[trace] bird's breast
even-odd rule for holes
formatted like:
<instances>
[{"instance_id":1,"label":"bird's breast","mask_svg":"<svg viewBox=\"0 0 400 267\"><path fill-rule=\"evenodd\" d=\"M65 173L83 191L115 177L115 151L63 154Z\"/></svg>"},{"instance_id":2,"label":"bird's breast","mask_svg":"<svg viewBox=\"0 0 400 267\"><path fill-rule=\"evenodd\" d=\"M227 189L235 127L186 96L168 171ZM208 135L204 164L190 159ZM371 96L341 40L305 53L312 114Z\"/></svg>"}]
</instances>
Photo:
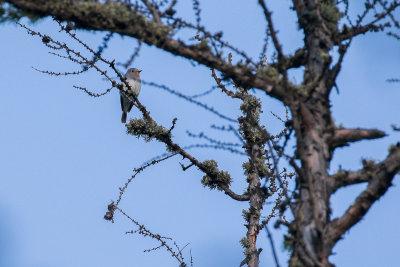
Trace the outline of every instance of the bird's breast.
<instances>
[{"instance_id":1,"label":"bird's breast","mask_svg":"<svg viewBox=\"0 0 400 267\"><path fill-rule=\"evenodd\" d=\"M140 80L130 79L127 80L127 81L130 87L131 91L129 93L137 95L140 93L141 85L141 84ZM127 90L129 89L127 88L126 88L125 84L123 84L124 89Z\"/></svg>"}]
</instances>

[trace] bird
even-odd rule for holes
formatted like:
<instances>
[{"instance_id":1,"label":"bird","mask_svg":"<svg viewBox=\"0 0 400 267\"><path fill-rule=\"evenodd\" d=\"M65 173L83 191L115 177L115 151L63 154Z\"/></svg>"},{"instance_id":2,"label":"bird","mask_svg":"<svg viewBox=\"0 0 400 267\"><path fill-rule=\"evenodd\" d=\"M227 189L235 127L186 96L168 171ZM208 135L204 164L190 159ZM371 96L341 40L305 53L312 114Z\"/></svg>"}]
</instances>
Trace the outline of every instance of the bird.
<instances>
[{"instance_id":1,"label":"bird","mask_svg":"<svg viewBox=\"0 0 400 267\"><path fill-rule=\"evenodd\" d=\"M128 88L124 82L122 85L123 91L126 93L124 94L121 90L120 93L120 98L122 113L121 121L122 123L126 123L127 115L131 110L133 103L125 94L127 94L128 96L135 95L137 98L139 94L141 89L141 83L140 74L141 70L134 68L129 68L124 77L128 80L126 80L130 88Z\"/></svg>"}]
</instances>

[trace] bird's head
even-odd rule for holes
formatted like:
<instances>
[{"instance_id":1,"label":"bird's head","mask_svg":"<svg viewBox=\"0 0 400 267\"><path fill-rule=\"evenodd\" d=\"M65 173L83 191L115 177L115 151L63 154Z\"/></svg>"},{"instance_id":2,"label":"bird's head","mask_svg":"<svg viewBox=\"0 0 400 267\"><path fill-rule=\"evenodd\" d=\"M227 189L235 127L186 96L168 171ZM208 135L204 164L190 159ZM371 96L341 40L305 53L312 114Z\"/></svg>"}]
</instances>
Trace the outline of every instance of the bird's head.
<instances>
[{"instance_id":1,"label":"bird's head","mask_svg":"<svg viewBox=\"0 0 400 267\"><path fill-rule=\"evenodd\" d=\"M140 72L143 71L136 68L129 68L127 71L125 76L128 77L140 77Z\"/></svg>"}]
</instances>

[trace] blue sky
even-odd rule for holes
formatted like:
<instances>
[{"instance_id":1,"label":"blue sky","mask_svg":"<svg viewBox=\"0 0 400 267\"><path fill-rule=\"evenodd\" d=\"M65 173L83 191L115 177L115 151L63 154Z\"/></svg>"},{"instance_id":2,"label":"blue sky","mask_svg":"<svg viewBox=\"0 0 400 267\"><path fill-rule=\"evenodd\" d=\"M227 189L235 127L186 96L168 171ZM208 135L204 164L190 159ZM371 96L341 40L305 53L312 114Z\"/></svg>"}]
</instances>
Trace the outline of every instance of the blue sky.
<instances>
[{"instance_id":1,"label":"blue sky","mask_svg":"<svg viewBox=\"0 0 400 267\"><path fill-rule=\"evenodd\" d=\"M48 50L40 42L15 25L0 25L0 33L3 38L0 44L0 76L2 81L0 93L0 215L0 267L161 266L178 266L169 254L162 250L151 253L143 253L144 249L154 247L156 243L136 235L124 235L133 228L127 219L118 215L114 225L102 219L108 203L118 197L118 187L122 186L130 176L133 169L152 157L164 152L164 146L154 142L146 143L128 135L120 120L121 115L118 92L114 90L106 96L94 100L72 86L85 86L99 92L109 87L96 73L73 77L51 77L34 71L31 67L56 71L75 70L74 65L48 54ZM154 232L173 237L181 246L190 243L184 251L187 257L191 248L195 266L237 266L243 258L239 241L245 234L241 210L247 208L247 203L235 203L222 193L202 188L201 173L193 167L183 173L178 162L185 162L176 157L146 170L136 178L127 191L120 207ZM393 133L390 128L391 123L400 124L398 103L400 98L400 85L387 83L385 79L400 76L400 43L381 34L372 34L355 40L347 56L338 81L340 93L332 95L333 113L336 123L349 127L379 128L391 135L381 140L361 142L336 151L331 167L332 173L340 166L349 169L361 168L361 157L382 160L387 155L387 147L399 139L399 133ZM396 266L400 218L399 208L400 196L398 176L392 188L345 237L335 248L331 261L339 266ZM202 1L203 20L211 31L223 30L227 40L256 57L261 49L266 24L255 0L245 5L238 1ZM174 117L178 117L173 139L185 146L197 142L187 137L186 130L196 133L204 131L216 138L235 141L233 136L210 129L210 124L223 125L227 123L200 108L155 88L143 86L140 98L157 121L168 127ZM213 84L209 68L194 67L186 60L173 57L152 47L144 46L134 65L142 70L143 80L159 82L191 96L209 89ZM293 52L302 39L294 21L294 14L286 8L288 1L275 1L269 5L275 9L274 17L285 52ZM240 193L245 185L241 164L246 158L219 151L199 149L190 151L201 160L215 158L222 169L229 170L234 178L233 188ZM123 61L130 56L136 44L135 40L115 36L105 54L107 58ZM239 115L238 102L228 101L220 92L216 92L199 100L209 103L222 113L234 118ZM263 94L257 93L263 102L263 122L274 132L279 132L281 125L268 111L284 115L284 108ZM339 216L365 186L361 185L339 191L332 199L334 216ZM259 246L264 248L261 258L261 266L274 266L267 241L261 234ZM59 36L56 24L47 19L31 27L54 36ZM282 231L274 231L274 235L282 267L286 265L287 253L282 248ZM104 33L77 32L81 37L94 47L100 43ZM189 0L180 4L181 16L192 17ZM128 116L137 117L139 113L135 110Z\"/></svg>"}]
</instances>

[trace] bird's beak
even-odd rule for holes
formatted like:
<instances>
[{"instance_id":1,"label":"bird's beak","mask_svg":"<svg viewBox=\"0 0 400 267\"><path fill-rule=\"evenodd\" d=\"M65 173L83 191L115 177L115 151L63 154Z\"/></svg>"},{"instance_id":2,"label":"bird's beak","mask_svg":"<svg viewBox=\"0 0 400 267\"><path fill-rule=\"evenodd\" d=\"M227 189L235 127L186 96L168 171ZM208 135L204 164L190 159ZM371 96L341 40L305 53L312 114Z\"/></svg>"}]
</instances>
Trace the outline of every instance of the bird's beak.
<instances>
[{"instance_id":1,"label":"bird's beak","mask_svg":"<svg viewBox=\"0 0 400 267\"><path fill-rule=\"evenodd\" d=\"M143 71L142 70L138 70L139 73Z\"/></svg>"}]
</instances>

